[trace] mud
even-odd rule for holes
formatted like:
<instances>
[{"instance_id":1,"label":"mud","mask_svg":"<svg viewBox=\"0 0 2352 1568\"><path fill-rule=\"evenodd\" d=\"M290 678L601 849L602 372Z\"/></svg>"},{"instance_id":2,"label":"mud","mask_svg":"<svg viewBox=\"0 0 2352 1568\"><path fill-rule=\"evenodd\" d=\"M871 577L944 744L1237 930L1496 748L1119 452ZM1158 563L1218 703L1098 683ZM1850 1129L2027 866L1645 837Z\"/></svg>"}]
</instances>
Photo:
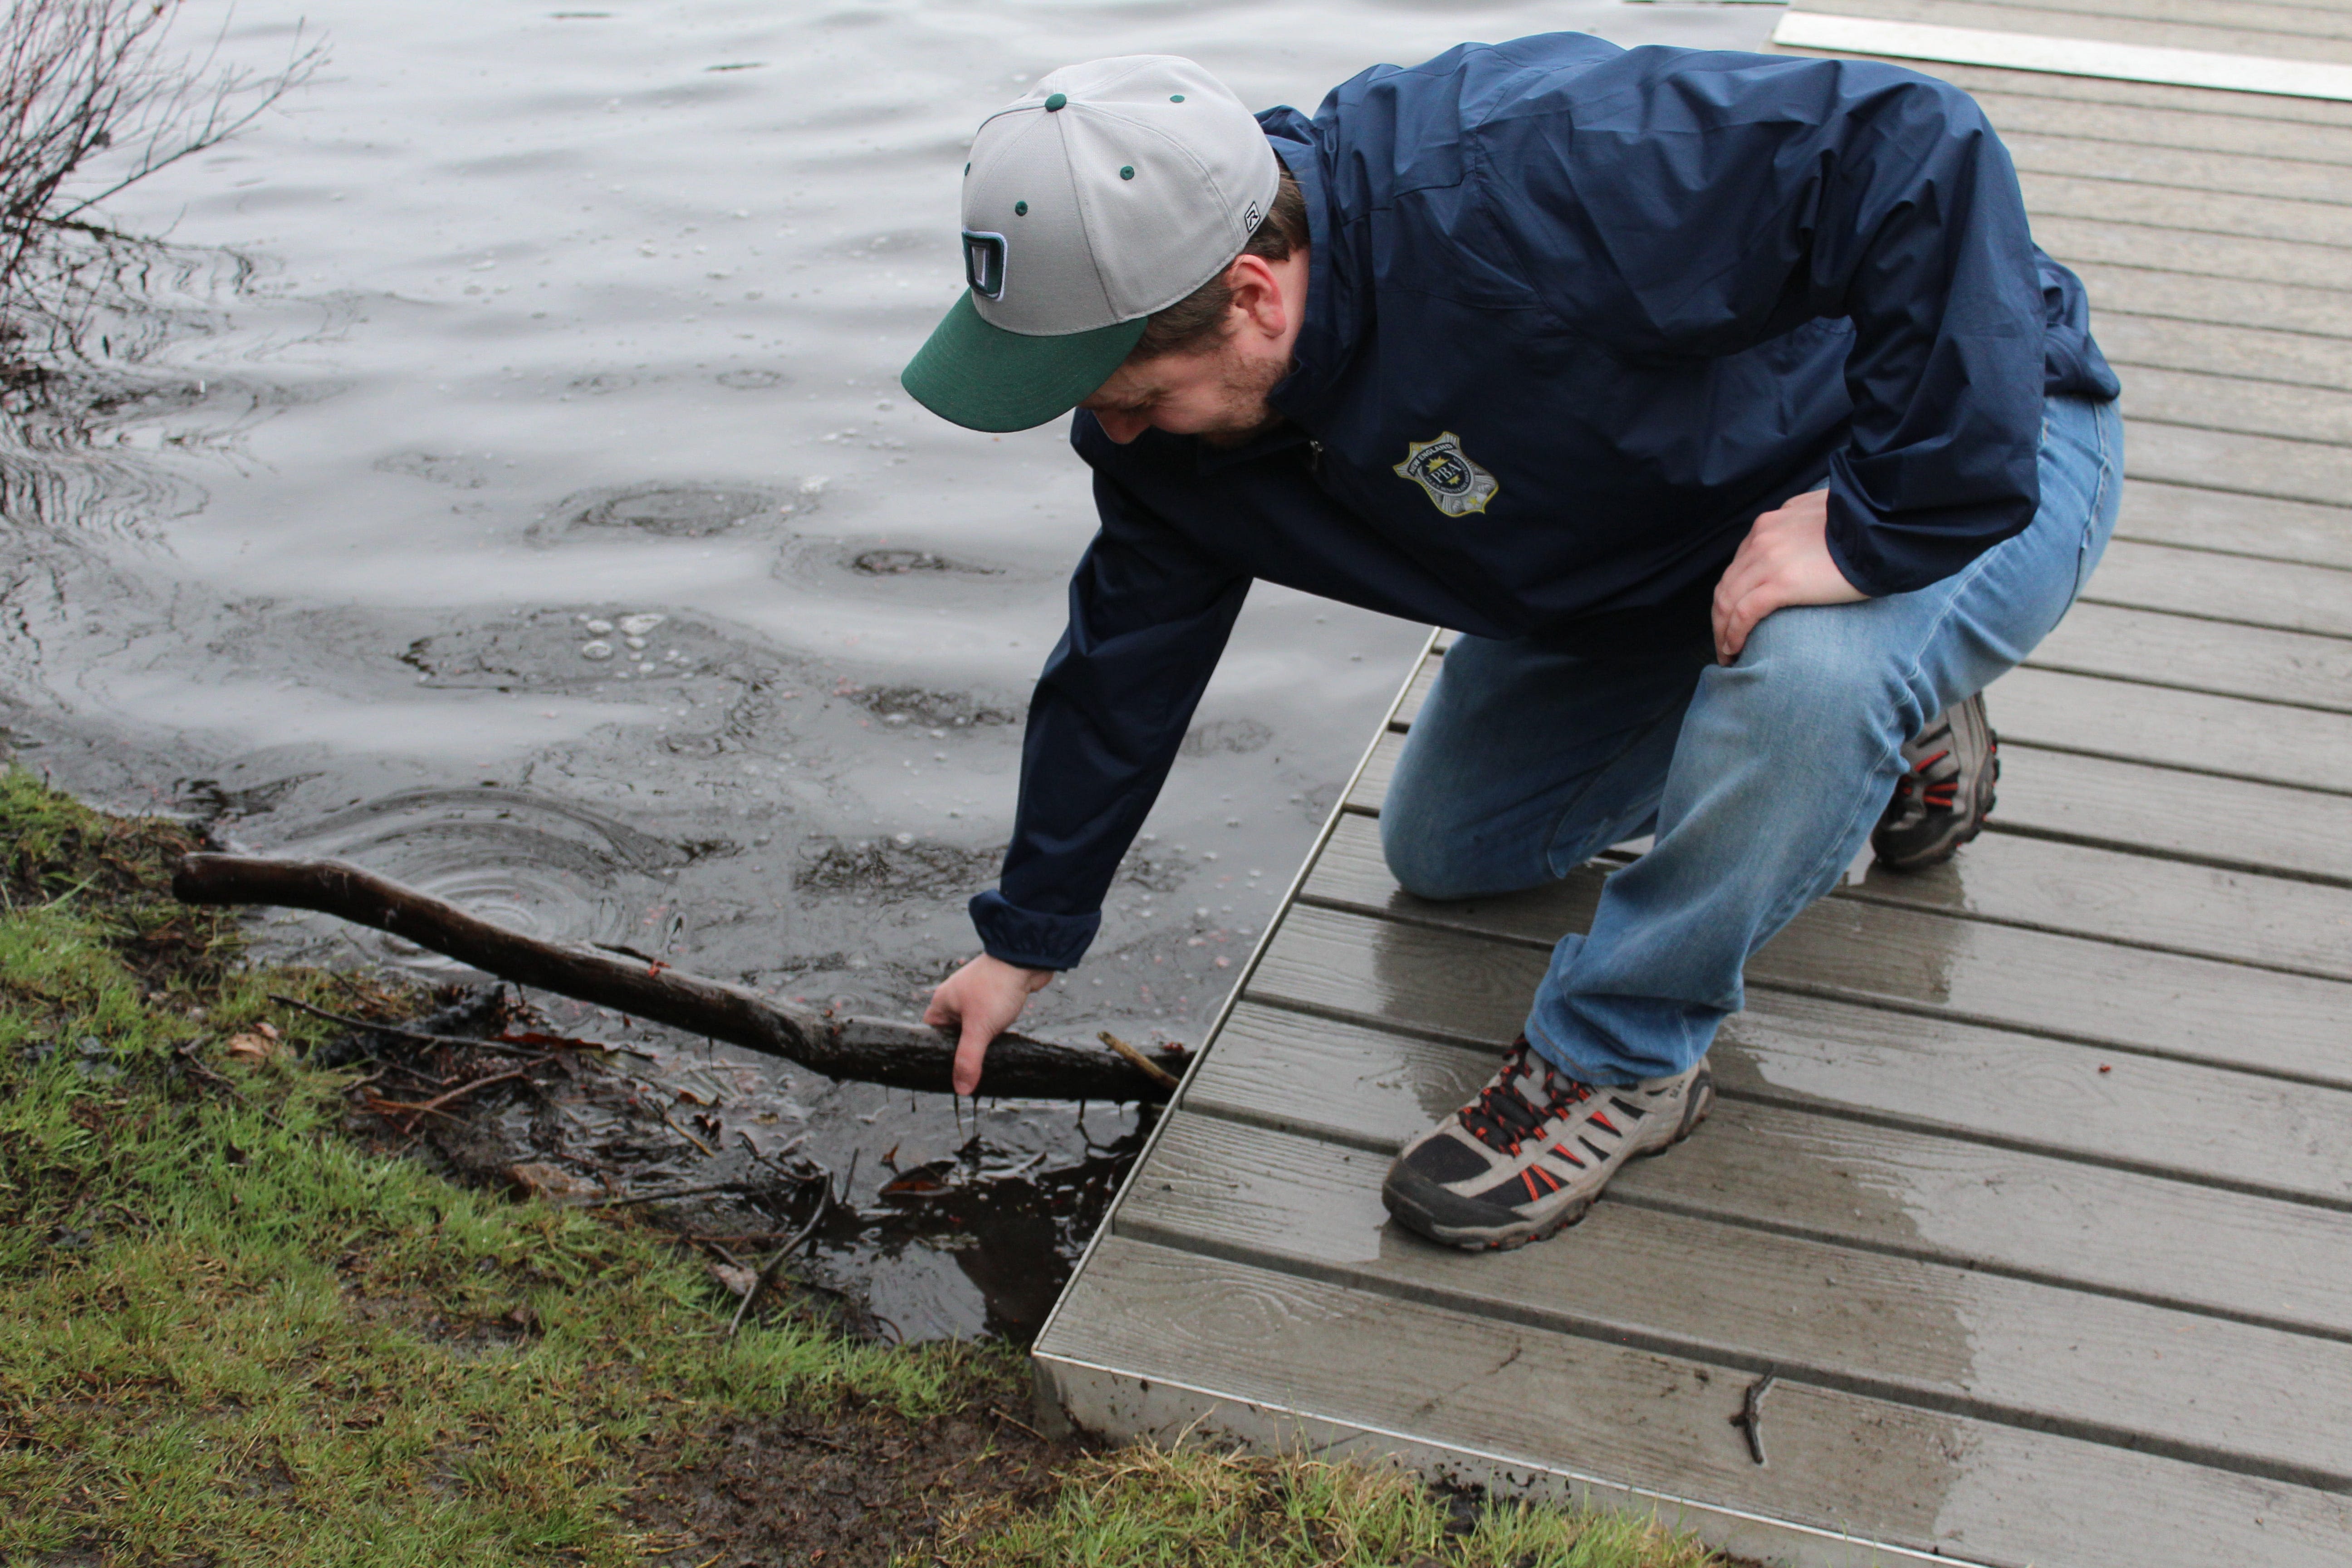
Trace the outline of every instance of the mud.
<instances>
[{"instance_id":1,"label":"mud","mask_svg":"<svg viewBox=\"0 0 2352 1568\"><path fill-rule=\"evenodd\" d=\"M908 1560L939 1533L941 1513L1001 1501L1025 1508L1052 1496L1051 1468L1077 1454L1076 1446L1048 1443L994 1403L985 1402L919 1424L870 1409L816 1420L804 1417L723 1423L680 1443L648 1451L640 1461L641 1480L627 1510L652 1536L647 1561L687 1568L814 1563L828 1568L880 1568Z\"/></svg>"}]
</instances>

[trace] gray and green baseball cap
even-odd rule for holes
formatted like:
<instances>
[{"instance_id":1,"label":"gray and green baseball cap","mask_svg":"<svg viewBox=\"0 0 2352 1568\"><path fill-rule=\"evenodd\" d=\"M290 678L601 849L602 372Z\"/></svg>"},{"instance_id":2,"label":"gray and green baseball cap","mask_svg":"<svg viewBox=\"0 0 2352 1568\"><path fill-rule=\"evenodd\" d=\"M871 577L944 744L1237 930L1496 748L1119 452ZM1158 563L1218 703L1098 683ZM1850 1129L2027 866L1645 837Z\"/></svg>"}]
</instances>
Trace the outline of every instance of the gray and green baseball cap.
<instances>
[{"instance_id":1,"label":"gray and green baseball cap","mask_svg":"<svg viewBox=\"0 0 2352 1568\"><path fill-rule=\"evenodd\" d=\"M1238 255L1274 202L1280 178L1276 156L1254 117L1230 90L1194 62L1173 56L1129 56L1066 67L1042 78L1025 96L992 115L979 128L964 178L962 243L969 289L901 374L908 394L948 420L980 431L1026 429L1066 412L1107 380L1141 337L1147 318L1216 278Z\"/></svg>"}]
</instances>

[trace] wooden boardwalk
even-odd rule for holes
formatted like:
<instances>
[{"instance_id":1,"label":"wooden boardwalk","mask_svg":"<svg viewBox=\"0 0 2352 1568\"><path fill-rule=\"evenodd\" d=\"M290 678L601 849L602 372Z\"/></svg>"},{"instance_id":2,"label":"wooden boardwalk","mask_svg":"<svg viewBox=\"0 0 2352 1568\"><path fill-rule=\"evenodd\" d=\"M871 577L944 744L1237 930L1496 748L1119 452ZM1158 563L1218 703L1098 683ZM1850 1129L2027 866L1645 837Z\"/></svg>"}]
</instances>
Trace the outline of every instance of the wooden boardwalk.
<instances>
[{"instance_id":1,"label":"wooden boardwalk","mask_svg":"<svg viewBox=\"0 0 2352 1568\"><path fill-rule=\"evenodd\" d=\"M1538 894L1468 903L1423 903L1396 889L1376 843L1384 781L1443 649L1424 659L1035 1350L1043 1400L1094 1429L1169 1437L1195 1424L1260 1443L1392 1456L1435 1473L1647 1508L1770 1563L1964 1562L2060 1568L2236 1568L2352 1563L2352 102L1926 64L1978 94L2016 153L2040 240L2087 279L2099 337L2126 384L2129 478L2117 537L2078 607L2033 658L1989 694L2006 763L1995 829L1935 873L1853 875L1756 957L1748 1002L1712 1053L1723 1100L1708 1126L1669 1156L1628 1170L1582 1226L1532 1248L1486 1258L1434 1249L1385 1224L1377 1187L1393 1149L1481 1083L1518 1022L1555 937L1589 919L1606 859ZM1815 0L1845 15L2308 60L2352 62L2352 5L2217 0ZM1731 1418L1763 1376L1760 1465Z\"/></svg>"}]
</instances>

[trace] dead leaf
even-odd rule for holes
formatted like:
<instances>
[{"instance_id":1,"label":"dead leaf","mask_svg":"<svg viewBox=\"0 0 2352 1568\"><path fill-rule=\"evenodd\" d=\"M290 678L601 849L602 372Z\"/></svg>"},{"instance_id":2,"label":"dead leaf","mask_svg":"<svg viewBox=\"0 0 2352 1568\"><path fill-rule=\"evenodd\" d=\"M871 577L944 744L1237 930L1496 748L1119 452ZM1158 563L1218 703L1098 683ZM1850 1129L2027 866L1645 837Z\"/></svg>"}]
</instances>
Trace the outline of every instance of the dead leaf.
<instances>
[{"instance_id":1,"label":"dead leaf","mask_svg":"<svg viewBox=\"0 0 2352 1568\"><path fill-rule=\"evenodd\" d=\"M600 1184L549 1163L534 1162L514 1164L508 1172L509 1178L527 1193L554 1198L594 1196L602 1192Z\"/></svg>"},{"instance_id":2,"label":"dead leaf","mask_svg":"<svg viewBox=\"0 0 2352 1568\"><path fill-rule=\"evenodd\" d=\"M256 1032L243 1032L231 1037L226 1044L227 1054L234 1058L257 1064L270 1059L278 1053L273 1029L267 1035Z\"/></svg>"},{"instance_id":3,"label":"dead leaf","mask_svg":"<svg viewBox=\"0 0 2352 1568\"><path fill-rule=\"evenodd\" d=\"M714 1261L709 1265L711 1277L731 1294L740 1297L749 1293L756 1283L757 1276L754 1271L744 1268Z\"/></svg>"}]
</instances>

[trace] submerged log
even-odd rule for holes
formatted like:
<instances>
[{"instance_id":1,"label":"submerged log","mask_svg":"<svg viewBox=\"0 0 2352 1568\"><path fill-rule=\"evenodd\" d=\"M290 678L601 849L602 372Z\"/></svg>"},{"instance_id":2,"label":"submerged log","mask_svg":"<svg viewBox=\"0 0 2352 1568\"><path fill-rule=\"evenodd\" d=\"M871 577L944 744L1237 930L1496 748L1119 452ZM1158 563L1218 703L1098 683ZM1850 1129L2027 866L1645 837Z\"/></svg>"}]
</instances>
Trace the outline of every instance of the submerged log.
<instances>
[{"instance_id":1,"label":"submerged log","mask_svg":"<svg viewBox=\"0 0 2352 1568\"><path fill-rule=\"evenodd\" d=\"M684 973L660 962L586 945L529 938L348 862L201 853L184 856L173 878L173 894L184 902L205 905L269 905L314 910L380 930L493 975L792 1061L828 1077L934 1092L950 1092L955 1035L916 1023L835 1014L781 1003L749 988ZM1169 1089L1140 1065L1109 1050L1045 1041L1009 1033L997 1037L987 1055L979 1092L994 1097L1157 1102L1168 1099ZM1187 1058L1181 1048L1163 1048L1150 1059L1168 1073L1181 1075Z\"/></svg>"}]
</instances>

